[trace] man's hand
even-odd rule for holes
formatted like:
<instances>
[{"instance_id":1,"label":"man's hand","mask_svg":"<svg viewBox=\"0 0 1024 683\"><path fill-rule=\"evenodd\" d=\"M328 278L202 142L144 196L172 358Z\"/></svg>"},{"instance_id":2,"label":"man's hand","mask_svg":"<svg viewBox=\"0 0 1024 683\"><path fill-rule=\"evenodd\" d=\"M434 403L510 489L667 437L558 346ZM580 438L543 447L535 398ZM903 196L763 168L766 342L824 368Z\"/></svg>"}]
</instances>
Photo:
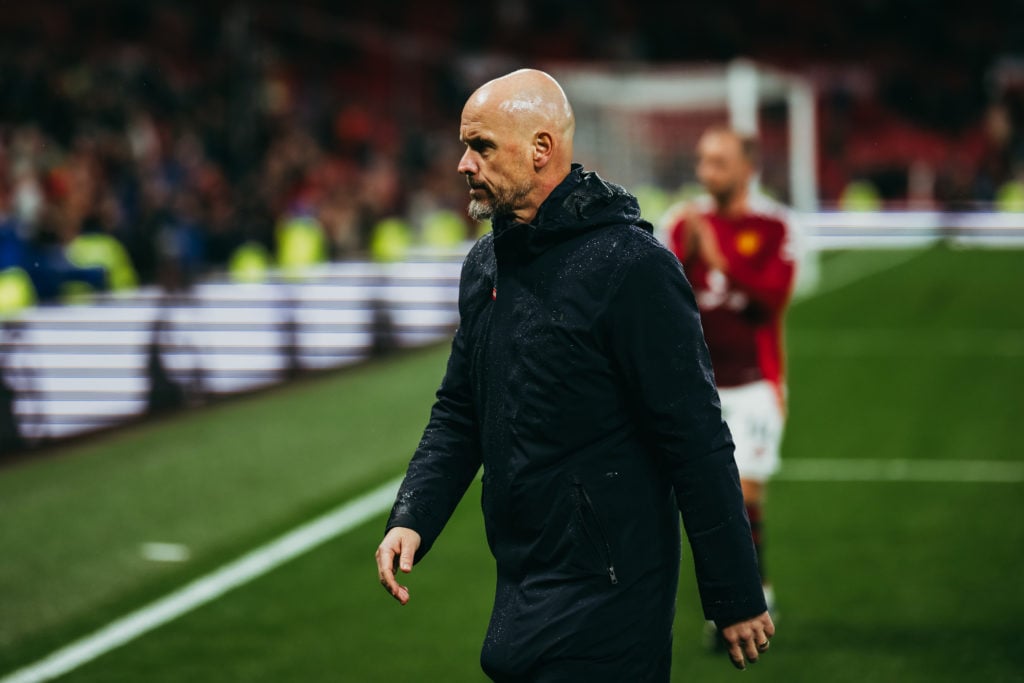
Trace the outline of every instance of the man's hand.
<instances>
[{"instance_id":1,"label":"man's hand","mask_svg":"<svg viewBox=\"0 0 1024 683\"><path fill-rule=\"evenodd\" d=\"M695 255L711 269L725 271L727 263L722 252L713 228L708 220L700 211L696 205L691 204L684 209L683 216L685 255Z\"/></svg>"},{"instance_id":2,"label":"man's hand","mask_svg":"<svg viewBox=\"0 0 1024 683\"><path fill-rule=\"evenodd\" d=\"M382 586L397 600L403 605L407 604L409 600L409 592L408 588L399 584L395 577L396 567L406 574L412 571L415 554L421 543L421 535L412 529L400 527L395 527L388 532L376 551L376 557L379 579Z\"/></svg>"},{"instance_id":3,"label":"man's hand","mask_svg":"<svg viewBox=\"0 0 1024 683\"><path fill-rule=\"evenodd\" d=\"M695 229L695 237L700 258L713 270L727 272L727 262L723 254L716 235L710 223L705 219L700 217Z\"/></svg>"},{"instance_id":4,"label":"man's hand","mask_svg":"<svg viewBox=\"0 0 1024 683\"><path fill-rule=\"evenodd\" d=\"M720 630L721 634L727 644L729 656L735 666L739 669L745 669L746 662L756 663L760 655L768 650L770 638L775 636L775 627L768 612L764 612L760 616L733 624Z\"/></svg>"},{"instance_id":5,"label":"man's hand","mask_svg":"<svg viewBox=\"0 0 1024 683\"><path fill-rule=\"evenodd\" d=\"M697 236L698 224L701 219L700 214L697 208L693 203L689 203L683 208L681 225L682 235L682 245L684 261L690 257L698 255L698 245Z\"/></svg>"}]
</instances>

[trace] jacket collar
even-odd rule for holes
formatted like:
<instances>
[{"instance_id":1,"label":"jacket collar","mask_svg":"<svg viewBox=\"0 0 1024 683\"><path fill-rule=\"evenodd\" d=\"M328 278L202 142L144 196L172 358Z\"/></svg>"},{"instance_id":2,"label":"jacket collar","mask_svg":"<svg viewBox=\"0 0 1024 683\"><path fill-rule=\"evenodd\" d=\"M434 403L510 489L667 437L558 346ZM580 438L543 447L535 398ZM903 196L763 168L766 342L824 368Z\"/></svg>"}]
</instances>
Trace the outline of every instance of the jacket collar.
<instances>
[{"instance_id":1,"label":"jacket collar","mask_svg":"<svg viewBox=\"0 0 1024 683\"><path fill-rule=\"evenodd\" d=\"M495 239L499 239L507 232L517 226L526 226L532 230L549 224L559 205L580 183L583 177L583 165L578 163L572 163L569 173L552 191L539 207L536 215L531 223L526 224L518 222L512 214L497 215L492 219L492 223Z\"/></svg>"}]
</instances>

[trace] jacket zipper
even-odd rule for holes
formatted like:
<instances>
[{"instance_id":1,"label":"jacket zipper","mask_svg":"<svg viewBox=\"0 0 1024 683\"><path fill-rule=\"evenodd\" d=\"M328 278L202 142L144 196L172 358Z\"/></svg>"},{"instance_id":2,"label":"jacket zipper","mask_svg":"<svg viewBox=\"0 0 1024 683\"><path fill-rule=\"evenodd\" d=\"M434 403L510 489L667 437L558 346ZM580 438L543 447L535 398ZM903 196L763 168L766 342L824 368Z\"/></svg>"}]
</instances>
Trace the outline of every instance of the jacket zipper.
<instances>
[{"instance_id":1,"label":"jacket zipper","mask_svg":"<svg viewBox=\"0 0 1024 683\"><path fill-rule=\"evenodd\" d=\"M611 585L618 585L618 580L612 557L611 547L600 520L596 514L596 510L585 488L578 478L574 477L573 483L580 493L582 501L593 520L605 552L605 558L607 566L607 571ZM593 540L585 520L583 527L586 534Z\"/></svg>"}]
</instances>

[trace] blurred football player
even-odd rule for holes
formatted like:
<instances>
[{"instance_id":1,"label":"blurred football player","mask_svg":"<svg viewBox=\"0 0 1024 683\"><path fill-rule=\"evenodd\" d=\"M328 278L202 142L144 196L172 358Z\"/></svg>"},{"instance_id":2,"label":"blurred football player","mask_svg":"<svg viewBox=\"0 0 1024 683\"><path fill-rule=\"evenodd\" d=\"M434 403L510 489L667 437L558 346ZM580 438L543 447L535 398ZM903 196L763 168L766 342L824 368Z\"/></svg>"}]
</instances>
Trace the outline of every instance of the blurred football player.
<instances>
[{"instance_id":1,"label":"blurred football player","mask_svg":"<svg viewBox=\"0 0 1024 683\"><path fill-rule=\"evenodd\" d=\"M663 237L679 258L695 292L725 418L733 434L744 499L761 568L765 596L771 612L774 608L774 595L764 570L762 534L766 482L778 469L786 409L782 320L794 284L795 264L790 220L784 207L752 188L756 173L755 142L726 126L715 126L704 132L697 146L697 176L707 194L694 201L677 205L668 211L662 225ZM709 645L715 642L714 624L707 624Z\"/></svg>"}]
</instances>

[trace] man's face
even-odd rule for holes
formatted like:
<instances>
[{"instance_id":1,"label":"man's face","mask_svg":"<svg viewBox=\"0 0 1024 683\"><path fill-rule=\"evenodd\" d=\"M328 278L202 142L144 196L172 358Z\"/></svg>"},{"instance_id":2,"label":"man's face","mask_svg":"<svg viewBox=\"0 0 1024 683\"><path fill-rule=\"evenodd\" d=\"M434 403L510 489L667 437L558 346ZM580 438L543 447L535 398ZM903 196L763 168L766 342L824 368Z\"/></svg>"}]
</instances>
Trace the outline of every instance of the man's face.
<instances>
[{"instance_id":1,"label":"man's face","mask_svg":"<svg viewBox=\"0 0 1024 683\"><path fill-rule=\"evenodd\" d=\"M718 132L711 132L702 136L698 144L697 151L698 160L696 169L698 180L719 204L725 203L750 182L751 170L750 163L743 153L741 141L735 136L728 133Z\"/></svg>"},{"instance_id":2,"label":"man's face","mask_svg":"<svg viewBox=\"0 0 1024 683\"><path fill-rule=\"evenodd\" d=\"M523 206L525 200L533 188L533 168L528 144L507 117L470 102L463 111L460 129L460 140L467 146L458 166L458 172L466 176L470 189L469 215L476 221L510 213Z\"/></svg>"}]
</instances>

